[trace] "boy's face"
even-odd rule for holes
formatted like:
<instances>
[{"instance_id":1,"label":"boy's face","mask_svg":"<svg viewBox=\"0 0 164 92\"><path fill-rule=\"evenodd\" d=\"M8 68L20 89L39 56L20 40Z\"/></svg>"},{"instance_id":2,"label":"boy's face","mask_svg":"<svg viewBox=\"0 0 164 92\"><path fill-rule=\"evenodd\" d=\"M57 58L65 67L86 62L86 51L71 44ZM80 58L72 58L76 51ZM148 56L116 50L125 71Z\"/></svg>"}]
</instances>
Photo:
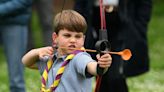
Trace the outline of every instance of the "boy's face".
<instances>
[{"instance_id":1,"label":"boy's face","mask_svg":"<svg viewBox=\"0 0 164 92\"><path fill-rule=\"evenodd\" d=\"M73 32L66 29L62 29L62 31L61 29L57 35L55 32L54 32L52 36L54 44L55 42L59 48L59 52L61 55L68 54L74 51L74 50L70 48L76 48L81 49L79 48L83 47L84 43L84 36L82 32ZM61 48L64 47L66 48Z\"/></svg>"}]
</instances>

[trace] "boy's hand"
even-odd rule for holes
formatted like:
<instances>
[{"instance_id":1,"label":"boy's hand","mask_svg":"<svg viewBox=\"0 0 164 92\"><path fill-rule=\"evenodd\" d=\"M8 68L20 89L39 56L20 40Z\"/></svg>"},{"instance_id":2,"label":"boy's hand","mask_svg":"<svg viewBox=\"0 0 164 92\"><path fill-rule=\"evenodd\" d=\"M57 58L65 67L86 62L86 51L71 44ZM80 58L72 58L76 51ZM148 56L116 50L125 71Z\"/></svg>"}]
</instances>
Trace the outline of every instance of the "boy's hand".
<instances>
[{"instance_id":1,"label":"boy's hand","mask_svg":"<svg viewBox=\"0 0 164 92\"><path fill-rule=\"evenodd\" d=\"M38 48L37 50L39 58L41 59L45 56L51 56L52 55L54 51L52 47L50 46L46 47Z\"/></svg>"},{"instance_id":2,"label":"boy's hand","mask_svg":"<svg viewBox=\"0 0 164 92\"><path fill-rule=\"evenodd\" d=\"M110 67L110 66L112 62L112 58L110 54L105 54L100 57L100 54L99 54L96 56L98 61L99 67L103 68L107 68Z\"/></svg>"}]
</instances>

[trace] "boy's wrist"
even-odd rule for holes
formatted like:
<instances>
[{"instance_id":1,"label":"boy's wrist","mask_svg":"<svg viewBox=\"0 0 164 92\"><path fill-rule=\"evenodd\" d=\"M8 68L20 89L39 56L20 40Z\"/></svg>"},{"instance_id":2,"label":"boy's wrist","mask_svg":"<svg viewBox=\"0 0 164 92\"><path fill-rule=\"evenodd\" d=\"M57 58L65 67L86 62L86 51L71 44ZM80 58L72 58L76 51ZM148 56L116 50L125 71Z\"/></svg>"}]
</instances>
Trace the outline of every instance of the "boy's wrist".
<instances>
[{"instance_id":1,"label":"boy's wrist","mask_svg":"<svg viewBox=\"0 0 164 92\"><path fill-rule=\"evenodd\" d=\"M96 69L97 75L103 76L101 75L105 74L108 69L109 68L101 68L98 63Z\"/></svg>"}]
</instances>

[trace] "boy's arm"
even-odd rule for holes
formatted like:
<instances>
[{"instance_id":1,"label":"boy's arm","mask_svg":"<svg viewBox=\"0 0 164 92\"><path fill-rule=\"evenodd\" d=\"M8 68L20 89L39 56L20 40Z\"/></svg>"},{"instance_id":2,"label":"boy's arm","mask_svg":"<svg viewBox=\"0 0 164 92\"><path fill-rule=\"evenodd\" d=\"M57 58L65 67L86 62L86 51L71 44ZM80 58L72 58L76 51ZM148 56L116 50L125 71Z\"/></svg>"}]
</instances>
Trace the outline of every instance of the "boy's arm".
<instances>
[{"instance_id":1,"label":"boy's arm","mask_svg":"<svg viewBox=\"0 0 164 92\"><path fill-rule=\"evenodd\" d=\"M112 62L112 60L111 55L107 54L105 54L101 56L101 59L99 55L97 55L97 60L99 61L95 62L89 62L87 65L87 72L91 74L92 75L97 75L97 67L99 63L99 67L104 68L104 73L107 71L110 66Z\"/></svg>"},{"instance_id":2,"label":"boy's arm","mask_svg":"<svg viewBox=\"0 0 164 92\"><path fill-rule=\"evenodd\" d=\"M24 55L22 59L22 63L27 67L32 68L37 68L37 66L35 64L38 59L39 59L39 55L37 49L34 49L28 52L28 53Z\"/></svg>"},{"instance_id":3,"label":"boy's arm","mask_svg":"<svg viewBox=\"0 0 164 92\"><path fill-rule=\"evenodd\" d=\"M24 55L22 59L22 63L27 67L32 68L36 68L37 70L36 61L37 61L41 58L42 58L47 55L48 56L52 55L53 53L53 48L51 47L45 47L41 48L33 49Z\"/></svg>"}]
</instances>

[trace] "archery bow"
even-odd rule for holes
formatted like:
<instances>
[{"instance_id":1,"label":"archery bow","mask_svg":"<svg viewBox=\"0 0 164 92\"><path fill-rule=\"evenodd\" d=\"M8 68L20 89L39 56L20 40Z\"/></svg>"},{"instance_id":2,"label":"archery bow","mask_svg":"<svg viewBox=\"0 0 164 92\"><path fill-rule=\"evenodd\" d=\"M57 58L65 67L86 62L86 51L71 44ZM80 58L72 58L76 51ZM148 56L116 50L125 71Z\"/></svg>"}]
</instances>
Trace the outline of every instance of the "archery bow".
<instances>
[{"instance_id":1,"label":"archery bow","mask_svg":"<svg viewBox=\"0 0 164 92\"><path fill-rule=\"evenodd\" d=\"M110 51L111 47L109 41L108 40L106 27L105 12L103 8L103 0L99 0L100 12L101 27L101 29L99 31L99 40L96 42L95 47L97 49L98 53L100 53L101 56L103 53L101 53L102 49L104 51ZM98 92L99 90L99 89L101 82L102 76L104 72L104 69L99 67L99 65L97 65L97 71L98 77L97 75L96 85L95 92Z\"/></svg>"}]
</instances>

